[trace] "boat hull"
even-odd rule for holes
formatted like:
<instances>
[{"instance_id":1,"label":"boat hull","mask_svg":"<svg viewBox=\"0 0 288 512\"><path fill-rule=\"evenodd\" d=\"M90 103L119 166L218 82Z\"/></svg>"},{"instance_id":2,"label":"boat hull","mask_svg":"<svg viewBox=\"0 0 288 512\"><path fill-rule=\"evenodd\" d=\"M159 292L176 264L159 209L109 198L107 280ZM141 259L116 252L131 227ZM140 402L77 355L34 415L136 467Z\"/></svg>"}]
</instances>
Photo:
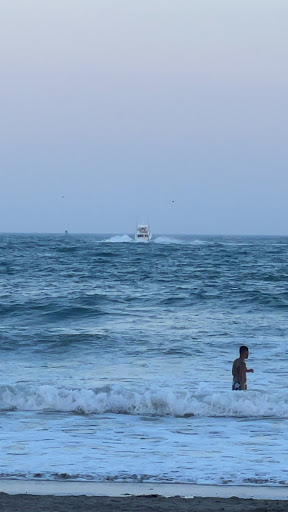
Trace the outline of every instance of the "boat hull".
<instances>
[{"instance_id":1,"label":"boat hull","mask_svg":"<svg viewBox=\"0 0 288 512\"><path fill-rule=\"evenodd\" d=\"M145 224L143 224L137 226L137 230L135 236L135 241L138 243L148 243L151 239L152 237L149 228L149 226Z\"/></svg>"},{"instance_id":2,"label":"boat hull","mask_svg":"<svg viewBox=\"0 0 288 512\"><path fill-rule=\"evenodd\" d=\"M152 238L137 238L137 236L135 236L135 241L138 243L149 243L151 239Z\"/></svg>"}]
</instances>

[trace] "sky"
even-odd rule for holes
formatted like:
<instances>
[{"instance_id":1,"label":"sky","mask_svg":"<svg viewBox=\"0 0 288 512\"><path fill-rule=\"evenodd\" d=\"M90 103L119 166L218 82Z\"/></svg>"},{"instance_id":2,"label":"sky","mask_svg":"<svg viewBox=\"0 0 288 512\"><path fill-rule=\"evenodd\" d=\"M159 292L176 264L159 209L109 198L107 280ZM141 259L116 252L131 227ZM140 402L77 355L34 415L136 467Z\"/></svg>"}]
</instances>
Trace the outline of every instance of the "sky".
<instances>
[{"instance_id":1,"label":"sky","mask_svg":"<svg viewBox=\"0 0 288 512\"><path fill-rule=\"evenodd\" d=\"M283 0L50 0L0 0L0 232L36 232L133 233L137 222L149 221L153 233L190 234L288 235L288 147L287 143L288 103L288 1Z\"/></svg>"}]
</instances>

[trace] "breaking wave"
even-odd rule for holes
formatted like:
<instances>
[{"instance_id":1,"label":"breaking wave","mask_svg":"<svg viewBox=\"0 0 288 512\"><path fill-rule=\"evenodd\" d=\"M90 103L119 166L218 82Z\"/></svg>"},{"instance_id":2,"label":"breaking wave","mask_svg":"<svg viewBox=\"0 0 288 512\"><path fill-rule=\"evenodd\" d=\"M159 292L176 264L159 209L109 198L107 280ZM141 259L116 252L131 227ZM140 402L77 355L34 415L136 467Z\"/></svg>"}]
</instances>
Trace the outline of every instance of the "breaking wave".
<instances>
[{"instance_id":1,"label":"breaking wave","mask_svg":"<svg viewBox=\"0 0 288 512\"><path fill-rule=\"evenodd\" d=\"M282 418L288 418L288 392L282 391L276 394L258 391L250 391L243 393L237 393L230 391L210 393L211 391L192 392L188 391L172 390L168 388L142 388L137 389L118 386L106 386L98 388L80 388L74 389L49 385L38 386L18 384L14 386L0 386L0 410L25 410L69 412L87 414L99 414L108 413L134 415L144 415L186 417L246 417L261 418L265 417Z\"/></svg>"}]
</instances>

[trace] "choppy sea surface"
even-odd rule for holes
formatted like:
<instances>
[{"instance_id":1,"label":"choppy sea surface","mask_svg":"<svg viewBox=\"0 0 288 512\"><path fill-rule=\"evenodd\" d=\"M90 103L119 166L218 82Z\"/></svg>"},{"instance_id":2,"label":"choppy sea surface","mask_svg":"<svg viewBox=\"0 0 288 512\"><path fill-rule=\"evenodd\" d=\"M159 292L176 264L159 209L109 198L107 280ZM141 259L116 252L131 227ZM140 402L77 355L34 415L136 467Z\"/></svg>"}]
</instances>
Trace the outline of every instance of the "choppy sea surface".
<instances>
[{"instance_id":1,"label":"choppy sea surface","mask_svg":"<svg viewBox=\"0 0 288 512\"><path fill-rule=\"evenodd\" d=\"M132 235L42 235L1 234L0 242L0 478L69 479L104 481L136 481L288 485L288 237L268 237L155 236L149 244L134 243ZM231 392L231 366L241 344L249 345L250 357L246 364L256 372L248 375L248 392Z\"/></svg>"}]
</instances>

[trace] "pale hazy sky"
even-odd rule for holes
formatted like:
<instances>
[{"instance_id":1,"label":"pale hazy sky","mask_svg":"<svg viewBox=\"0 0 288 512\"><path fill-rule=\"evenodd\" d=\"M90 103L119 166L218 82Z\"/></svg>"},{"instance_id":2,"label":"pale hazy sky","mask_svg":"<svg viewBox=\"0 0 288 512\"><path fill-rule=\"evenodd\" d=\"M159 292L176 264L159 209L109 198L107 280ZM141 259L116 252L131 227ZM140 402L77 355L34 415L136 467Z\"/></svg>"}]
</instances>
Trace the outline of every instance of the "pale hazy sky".
<instances>
[{"instance_id":1,"label":"pale hazy sky","mask_svg":"<svg viewBox=\"0 0 288 512\"><path fill-rule=\"evenodd\" d=\"M153 233L238 234L288 234L288 100L288 0L0 0L0 102L1 122L0 145L0 231L32 232L97 232L132 233L136 222L149 218Z\"/></svg>"}]
</instances>

